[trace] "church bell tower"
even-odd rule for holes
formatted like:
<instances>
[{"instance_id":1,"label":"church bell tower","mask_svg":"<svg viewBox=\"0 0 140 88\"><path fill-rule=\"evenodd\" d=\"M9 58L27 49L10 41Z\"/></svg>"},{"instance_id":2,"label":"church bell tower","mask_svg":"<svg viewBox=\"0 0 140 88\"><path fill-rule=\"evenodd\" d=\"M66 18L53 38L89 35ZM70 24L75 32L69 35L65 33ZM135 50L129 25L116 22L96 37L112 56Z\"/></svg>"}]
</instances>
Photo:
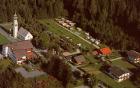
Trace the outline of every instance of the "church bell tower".
<instances>
[{"instance_id":1,"label":"church bell tower","mask_svg":"<svg viewBox=\"0 0 140 88\"><path fill-rule=\"evenodd\" d=\"M13 19L13 36L16 40L17 37L18 31L18 18L16 13L15 12Z\"/></svg>"}]
</instances>

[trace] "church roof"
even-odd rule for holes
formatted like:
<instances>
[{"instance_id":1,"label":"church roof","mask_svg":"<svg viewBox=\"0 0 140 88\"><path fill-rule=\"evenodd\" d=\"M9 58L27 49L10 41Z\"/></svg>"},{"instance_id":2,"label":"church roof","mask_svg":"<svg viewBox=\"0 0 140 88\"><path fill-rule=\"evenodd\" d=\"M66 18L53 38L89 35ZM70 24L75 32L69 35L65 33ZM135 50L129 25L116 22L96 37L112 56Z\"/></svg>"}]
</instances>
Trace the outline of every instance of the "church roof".
<instances>
[{"instance_id":1,"label":"church roof","mask_svg":"<svg viewBox=\"0 0 140 88\"><path fill-rule=\"evenodd\" d=\"M28 49L33 48L33 46L31 42L32 41L27 40L25 41L16 42L12 43L9 43L3 46L8 46L10 48L14 50L24 50Z\"/></svg>"},{"instance_id":2,"label":"church roof","mask_svg":"<svg viewBox=\"0 0 140 88\"><path fill-rule=\"evenodd\" d=\"M18 34L24 37L26 37L28 33L31 33L22 27L21 26L18 32Z\"/></svg>"}]
</instances>

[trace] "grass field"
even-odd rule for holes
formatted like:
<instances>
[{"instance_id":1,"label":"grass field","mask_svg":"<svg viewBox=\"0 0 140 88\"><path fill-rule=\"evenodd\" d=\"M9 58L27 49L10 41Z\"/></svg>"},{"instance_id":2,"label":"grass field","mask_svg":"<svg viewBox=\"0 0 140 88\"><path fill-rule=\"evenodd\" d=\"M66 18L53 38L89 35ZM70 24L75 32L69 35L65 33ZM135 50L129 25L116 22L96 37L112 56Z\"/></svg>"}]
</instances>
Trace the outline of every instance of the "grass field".
<instances>
[{"instance_id":1,"label":"grass field","mask_svg":"<svg viewBox=\"0 0 140 88\"><path fill-rule=\"evenodd\" d=\"M95 48L90 44L89 44L80 38L73 34L69 32L65 29L59 26L54 20L48 19L46 20L39 20L39 22L47 26L49 31L50 31L60 36L70 37L71 38L73 43L76 44L77 44L81 43L83 47L86 47L90 49Z\"/></svg>"},{"instance_id":2,"label":"grass field","mask_svg":"<svg viewBox=\"0 0 140 88\"><path fill-rule=\"evenodd\" d=\"M112 64L117 66L122 67L126 69L132 69L137 68L135 66L126 61L122 59L114 61L113 60Z\"/></svg>"},{"instance_id":3,"label":"grass field","mask_svg":"<svg viewBox=\"0 0 140 88\"><path fill-rule=\"evenodd\" d=\"M4 36L0 34L0 45L3 44L7 43L8 41Z\"/></svg>"}]
</instances>

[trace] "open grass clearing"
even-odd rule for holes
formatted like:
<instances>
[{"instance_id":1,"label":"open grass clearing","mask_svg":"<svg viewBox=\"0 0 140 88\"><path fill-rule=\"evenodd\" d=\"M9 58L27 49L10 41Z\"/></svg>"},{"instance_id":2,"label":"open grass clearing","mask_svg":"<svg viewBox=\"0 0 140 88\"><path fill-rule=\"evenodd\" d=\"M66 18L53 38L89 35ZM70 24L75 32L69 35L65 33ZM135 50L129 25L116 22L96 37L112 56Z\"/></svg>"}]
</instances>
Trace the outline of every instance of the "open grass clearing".
<instances>
[{"instance_id":1,"label":"open grass clearing","mask_svg":"<svg viewBox=\"0 0 140 88\"><path fill-rule=\"evenodd\" d=\"M47 26L49 31L50 31L60 36L62 36L69 37L72 41L74 44L78 44L81 43L82 45L82 47L86 47L90 49L91 49L95 48L90 44L78 37L65 29L57 24L54 20L50 19L46 19L48 20L45 19L43 20L39 20L39 22Z\"/></svg>"},{"instance_id":2,"label":"open grass clearing","mask_svg":"<svg viewBox=\"0 0 140 88\"><path fill-rule=\"evenodd\" d=\"M8 41L4 36L0 34L0 45L7 43L8 43Z\"/></svg>"}]
</instances>

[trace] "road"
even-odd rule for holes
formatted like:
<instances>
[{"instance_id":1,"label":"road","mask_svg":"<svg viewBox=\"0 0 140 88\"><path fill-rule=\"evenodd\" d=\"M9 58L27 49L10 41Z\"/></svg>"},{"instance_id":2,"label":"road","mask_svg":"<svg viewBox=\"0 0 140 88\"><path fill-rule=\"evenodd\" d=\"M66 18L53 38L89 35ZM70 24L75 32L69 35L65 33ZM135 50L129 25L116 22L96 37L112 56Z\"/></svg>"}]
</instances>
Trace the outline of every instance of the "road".
<instances>
[{"instance_id":1,"label":"road","mask_svg":"<svg viewBox=\"0 0 140 88\"><path fill-rule=\"evenodd\" d=\"M119 58L112 59L109 61L114 61L119 60L124 58L122 57L117 57Z\"/></svg>"},{"instance_id":2,"label":"road","mask_svg":"<svg viewBox=\"0 0 140 88\"><path fill-rule=\"evenodd\" d=\"M89 44L93 45L95 48L100 49L100 47L94 44L80 36L69 30L56 22L56 24L65 29L69 32L78 37Z\"/></svg>"},{"instance_id":3,"label":"road","mask_svg":"<svg viewBox=\"0 0 140 88\"><path fill-rule=\"evenodd\" d=\"M19 39L15 39L9 34L5 31L3 31L5 30L0 27L0 34L4 36L11 42L21 41Z\"/></svg>"}]
</instances>

